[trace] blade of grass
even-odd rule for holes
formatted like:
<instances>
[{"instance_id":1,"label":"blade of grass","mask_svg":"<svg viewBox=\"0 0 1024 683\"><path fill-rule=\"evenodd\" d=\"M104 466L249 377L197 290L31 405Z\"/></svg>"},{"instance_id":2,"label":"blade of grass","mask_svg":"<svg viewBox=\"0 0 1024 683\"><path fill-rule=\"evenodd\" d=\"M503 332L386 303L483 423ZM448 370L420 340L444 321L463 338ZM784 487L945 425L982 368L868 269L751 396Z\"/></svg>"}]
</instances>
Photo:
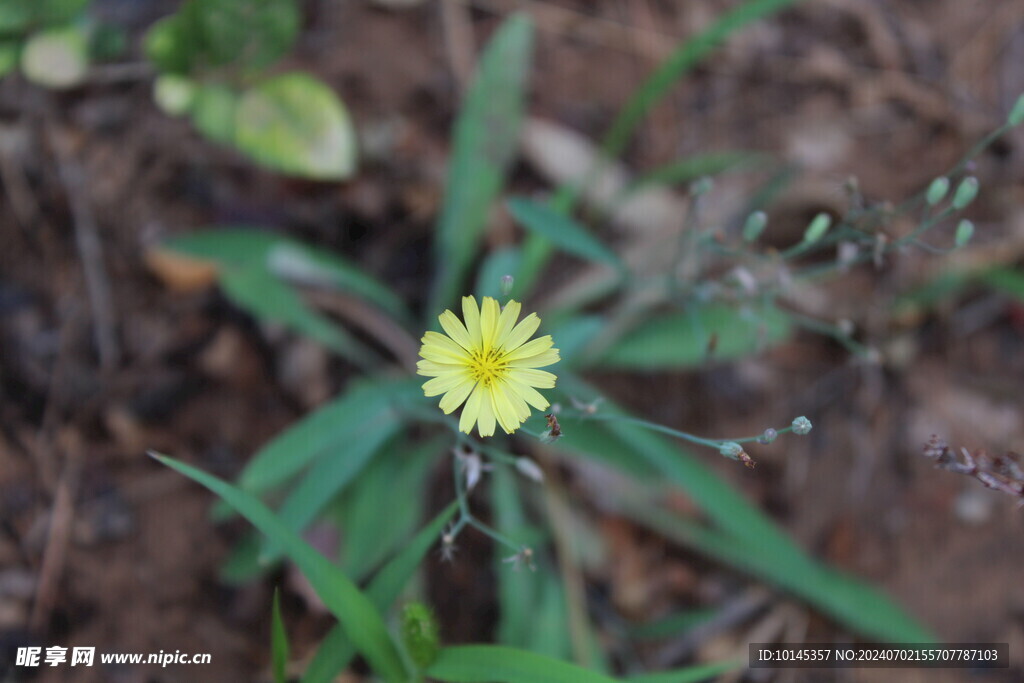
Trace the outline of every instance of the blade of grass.
<instances>
[{"instance_id":1,"label":"blade of grass","mask_svg":"<svg viewBox=\"0 0 1024 683\"><path fill-rule=\"evenodd\" d=\"M440 311L450 304L459 292L484 229L491 206L501 189L507 169L516 153L523 116L526 83L528 75L533 34L532 24L525 14L514 14L503 23L484 51L454 130L454 148L450 162L445 196L436 234L435 254L436 274L428 312Z\"/></svg>"},{"instance_id":2,"label":"blade of grass","mask_svg":"<svg viewBox=\"0 0 1024 683\"><path fill-rule=\"evenodd\" d=\"M325 558L290 530L260 501L251 495L201 470L163 455L151 452L150 455L165 465L204 486L222 498L262 532L283 548L285 553L298 567L327 607L338 620L357 649L366 659L374 671L390 683L404 683L409 676L396 645L373 601L364 594L341 572Z\"/></svg>"},{"instance_id":3,"label":"blade of grass","mask_svg":"<svg viewBox=\"0 0 1024 683\"><path fill-rule=\"evenodd\" d=\"M453 502L416 535L405 548L377 573L367 589L366 595L382 613L393 603L428 551L441 535L444 528L458 509L458 502ZM332 629L321 643L302 679L303 683L330 683L348 664L356 652L341 624Z\"/></svg>"},{"instance_id":4,"label":"blade of grass","mask_svg":"<svg viewBox=\"0 0 1024 683\"><path fill-rule=\"evenodd\" d=\"M508 199L506 206L514 218L524 227L534 233L542 236L564 251L587 260L610 265L621 272L625 272L625 266L616 254L581 225L571 218L555 210L548 205L518 197Z\"/></svg>"},{"instance_id":5,"label":"blade of grass","mask_svg":"<svg viewBox=\"0 0 1024 683\"><path fill-rule=\"evenodd\" d=\"M615 683L614 679L565 662L528 651L502 646L480 645L465 645L442 648L436 660L425 672L430 678L455 683L477 683L481 681L490 681L494 683Z\"/></svg>"},{"instance_id":6,"label":"blade of grass","mask_svg":"<svg viewBox=\"0 0 1024 683\"><path fill-rule=\"evenodd\" d=\"M286 670L290 650L286 630L281 616L279 590L276 586L273 597L272 612L271 637L272 667L275 683L286 683Z\"/></svg>"},{"instance_id":7,"label":"blade of grass","mask_svg":"<svg viewBox=\"0 0 1024 683\"><path fill-rule=\"evenodd\" d=\"M738 670L747 664L743 661L736 660L697 665L672 671L650 673L631 676L624 679L624 683L699 683L710 680L729 672Z\"/></svg>"}]
</instances>

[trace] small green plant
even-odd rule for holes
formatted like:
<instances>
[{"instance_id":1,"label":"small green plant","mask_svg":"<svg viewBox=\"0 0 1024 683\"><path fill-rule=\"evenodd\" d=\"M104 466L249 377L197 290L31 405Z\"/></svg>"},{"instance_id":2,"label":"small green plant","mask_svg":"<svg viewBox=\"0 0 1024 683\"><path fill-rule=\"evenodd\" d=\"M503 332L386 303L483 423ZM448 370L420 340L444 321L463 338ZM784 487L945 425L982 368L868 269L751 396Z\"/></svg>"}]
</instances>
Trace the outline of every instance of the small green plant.
<instances>
[{"instance_id":1,"label":"small green plant","mask_svg":"<svg viewBox=\"0 0 1024 683\"><path fill-rule=\"evenodd\" d=\"M320 180L344 179L353 173L356 162L356 137L347 109L329 87L311 75L299 72L275 73L269 69L289 51L297 36L301 21L297 0L186 0L176 13L159 21L147 32L144 51L159 72L154 85L154 100L170 115L188 115L197 129L210 139L233 147L263 166L283 173Z\"/></svg>"},{"instance_id":2,"label":"small green plant","mask_svg":"<svg viewBox=\"0 0 1024 683\"><path fill-rule=\"evenodd\" d=\"M83 82L92 56L109 54L112 42L124 41L115 32L90 20L87 14L89 0L0 0L0 78L19 67L26 78L41 86L56 89L68 88Z\"/></svg>"},{"instance_id":3,"label":"small green plant","mask_svg":"<svg viewBox=\"0 0 1024 683\"><path fill-rule=\"evenodd\" d=\"M509 17L484 51L455 128L447 188L436 231L433 278L421 323L389 288L349 260L292 240L239 226L223 226L168 241L170 250L215 264L224 295L257 318L318 340L366 375L274 439L256 454L233 485L163 455L160 461L209 488L225 502L218 514L241 513L264 535L240 546L230 563L234 579L250 578L285 556L299 567L340 623L323 642L302 680L329 681L359 653L383 680L610 682L614 665L600 647L579 592L571 586L582 559L552 521L538 519L528 504L544 483L544 468L530 454L569 463L582 457L602 462L635 481L637 490L612 493L604 504L687 548L790 593L864 637L897 642L930 642L935 636L877 590L812 558L764 513L677 442L685 442L753 467L757 451L786 434L807 435L813 424L806 416L748 437L707 438L632 416L585 381L584 371L609 368L642 372L687 368L748 357L785 342L798 326L831 336L865 362L876 356L844 326L804 316L783 301L787 290L912 247L943 251L924 238L951 225L979 191L965 164L1022 117L1016 114L929 187L897 208L868 205L851 183L849 211L815 215L798 241L781 249L761 246L771 229L770 200L789 176L776 172L730 226L705 226L700 204L715 188L705 177L736 166L744 156L724 155L695 164L678 164L629 185L618 198L651 185L690 182L684 230L676 242L655 249L674 256L664 269L636 267L589 225L601 216L579 216L589 183L623 150L630 134L671 85L727 36L747 23L792 4L781 0L754 0L742 4L673 54L637 91L609 132L587 180L557 189L548 200L513 196L502 203L525 233L519 245L480 253L488 215L501 196L522 123L533 27L523 14ZM439 539L441 559L457 562L458 539L463 532L482 533L494 540L499 609L496 644L445 646L443 628L424 605L407 606L397 639L387 627L387 615L409 578ZM230 73L243 48L179 53L161 46L181 44L200 23L195 0L150 35L150 51L161 68L194 90L198 71ZM545 337L529 342L538 326L513 327L555 251L579 260L597 274L582 287L545 297ZM379 333L372 343L307 305L300 294L306 287L331 288L359 301ZM418 514L432 465L447 456L457 499L418 532ZM335 564L309 547L299 535L320 516L336 523L343 548ZM730 661L637 677L636 681L701 681L738 665ZM271 31L251 49L261 66L272 62L290 41ZM699 519L671 511L661 500L672 491L684 491L702 511ZM915 228L901 236L885 232L892 216L918 214ZM473 511L488 488L491 524ZM973 232L960 224L950 248L964 247ZM465 292L464 325L448 310ZM426 327L418 369L431 380L415 377L417 340ZM515 390L496 392L491 384L511 381ZM559 360L558 377L541 370ZM519 359L529 374L510 372ZM221 89L230 111L239 105ZM465 402L460 420L450 415Z\"/></svg>"}]
</instances>

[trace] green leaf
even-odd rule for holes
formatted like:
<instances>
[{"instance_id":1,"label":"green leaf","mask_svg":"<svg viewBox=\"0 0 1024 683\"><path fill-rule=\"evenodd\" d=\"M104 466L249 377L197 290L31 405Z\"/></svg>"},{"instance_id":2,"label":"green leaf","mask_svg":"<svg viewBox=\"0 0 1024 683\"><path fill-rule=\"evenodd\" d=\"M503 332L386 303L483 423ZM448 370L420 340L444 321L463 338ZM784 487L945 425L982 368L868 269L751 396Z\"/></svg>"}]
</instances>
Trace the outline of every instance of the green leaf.
<instances>
[{"instance_id":1,"label":"green leaf","mask_svg":"<svg viewBox=\"0 0 1024 683\"><path fill-rule=\"evenodd\" d=\"M198 258L210 260L224 266L261 266L283 278L307 284L325 285L360 296L401 322L410 321L410 316L402 300L385 285L351 261L335 254L271 232L240 226L215 226L208 229L173 238L165 243L168 248Z\"/></svg>"},{"instance_id":2,"label":"green leaf","mask_svg":"<svg viewBox=\"0 0 1024 683\"><path fill-rule=\"evenodd\" d=\"M352 435L352 439L336 452L322 455L302 477L286 497L278 511L279 519L290 529L299 533L313 522L324 507L344 490L369 462L404 426L395 413L389 410L374 416ZM268 542L261 556L261 562L268 563L276 559L280 549Z\"/></svg>"},{"instance_id":3,"label":"green leaf","mask_svg":"<svg viewBox=\"0 0 1024 683\"><path fill-rule=\"evenodd\" d=\"M525 14L514 14L504 22L485 49L455 127L452 157L449 166L445 195L436 233L435 258L437 273L429 311L439 311L451 304L459 293L483 232L491 206L501 189L505 175L518 147L533 36L532 24Z\"/></svg>"},{"instance_id":4,"label":"green leaf","mask_svg":"<svg viewBox=\"0 0 1024 683\"><path fill-rule=\"evenodd\" d=\"M580 354L590 341L597 337L607 324L606 320L603 316L594 314L577 316L559 321L550 326L549 331L559 350L564 363L571 367L578 363Z\"/></svg>"},{"instance_id":5,"label":"green leaf","mask_svg":"<svg viewBox=\"0 0 1024 683\"><path fill-rule=\"evenodd\" d=\"M453 502L416 535L373 579L366 592L373 604L382 612L395 600L426 554L440 536L444 528L458 508L458 502ZM303 678L303 683L329 683L347 666L354 654L354 650L340 625L332 629L321 643Z\"/></svg>"},{"instance_id":6,"label":"green leaf","mask_svg":"<svg viewBox=\"0 0 1024 683\"><path fill-rule=\"evenodd\" d=\"M643 499L624 497L619 502L625 512L678 542L780 586L807 600L835 618L862 633L891 642L931 642L935 637L893 603L869 587L816 563L768 517L697 459L672 445L660 436L635 423L571 419L567 416L561 421L564 436L557 446L581 452L580 441L585 442L585 451L632 472L638 467L630 461L639 460L657 473L657 480L682 488L712 522L710 528L669 512ZM595 391L571 373L563 372L559 376L560 387L570 395L584 397L595 396ZM621 410L607 401L601 404L601 414L621 414Z\"/></svg>"},{"instance_id":7,"label":"green leaf","mask_svg":"<svg viewBox=\"0 0 1024 683\"><path fill-rule=\"evenodd\" d=\"M235 118L239 100L239 94L228 86L218 83L200 83L194 91L189 106L189 113L193 123L200 132L212 140L224 144L232 144L235 136Z\"/></svg>"},{"instance_id":8,"label":"green leaf","mask_svg":"<svg viewBox=\"0 0 1024 683\"><path fill-rule=\"evenodd\" d=\"M433 664L425 672L431 678L452 683L477 683L483 681L498 683L614 683L614 679L565 662L528 651L502 646L480 645L466 645L442 648Z\"/></svg>"},{"instance_id":9,"label":"green leaf","mask_svg":"<svg viewBox=\"0 0 1024 683\"><path fill-rule=\"evenodd\" d=\"M349 579L326 559L289 529L261 502L249 494L207 473L163 455L151 453L160 462L201 484L222 498L274 542L279 545L300 570L323 602L340 623L348 636L376 673L389 682L404 683L408 678L405 666L377 608Z\"/></svg>"},{"instance_id":10,"label":"green leaf","mask_svg":"<svg viewBox=\"0 0 1024 683\"><path fill-rule=\"evenodd\" d=\"M202 49L198 32L191 30L184 19L180 15L174 14L163 18L154 23L146 33L143 42L143 49L147 57L162 73L182 75L189 75Z\"/></svg>"},{"instance_id":11,"label":"green leaf","mask_svg":"<svg viewBox=\"0 0 1024 683\"><path fill-rule=\"evenodd\" d=\"M513 198L507 201L508 210L518 222L531 231L544 237L566 252L587 260L610 265L620 270L626 269L619 257L581 225L569 217L555 210L548 205L520 198Z\"/></svg>"},{"instance_id":12,"label":"green leaf","mask_svg":"<svg viewBox=\"0 0 1024 683\"><path fill-rule=\"evenodd\" d=\"M631 676L624 679L625 683L700 683L714 679L726 673L743 668L746 663L742 661L724 661L712 663L696 665L672 671L650 673Z\"/></svg>"},{"instance_id":13,"label":"green leaf","mask_svg":"<svg viewBox=\"0 0 1024 683\"><path fill-rule=\"evenodd\" d=\"M48 88L59 89L69 88L79 84L84 80L88 69L88 40L82 29L75 26L68 26L48 30L32 35L25 44L21 54L21 69L27 79L37 84Z\"/></svg>"},{"instance_id":14,"label":"green leaf","mask_svg":"<svg viewBox=\"0 0 1024 683\"><path fill-rule=\"evenodd\" d=\"M226 296L234 303L262 321L278 323L319 342L360 367L369 367L377 355L332 321L308 307L295 290L261 267L246 267L227 270L221 273L220 284Z\"/></svg>"},{"instance_id":15,"label":"green leaf","mask_svg":"<svg viewBox=\"0 0 1024 683\"><path fill-rule=\"evenodd\" d=\"M621 154L633 133L649 112L671 89L678 80L731 35L751 23L793 5L796 0L748 0L722 16L701 33L683 43L655 70L633 94L618 115L602 142L602 151L605 158L616 158Z\"/></svg>"},{"instance_id":16,"label":"green leaf","mask_svg":"<svg viewBox=\"0 0 1024 683\"><path fill-rule=\"evenodd\" d=\"M43 25L66 23L78 19L88 8L90 0L31 0L28 4L33 5L36 21ZM25 0L15 0L15 2L25 2Z\"/></svg>"},{"instance_id":17,"label":"green leaf","mask_svg":"<svg viewBox=\"0 0 1024 683\"><path fill-rule=\"evenodd\" d=\"M21 46L19 42L11 40L0 40L0 78L8 74L17 67L21 50Z\"/></svg>"},{"instance_id":18,"label":"green leaf","mask_svg":"<svg viewBox=\"0 0 1024 683\"><path fill-rule=\"evenodd\" d=\"M787 315L774 306L736 308L724 305L713 304L705 306L695 306L691 311L652 318L627 334L604 353L599 362L602 367L640 369L679 368L696 366L712 361L731 359L753 354L786 340L791 332L791 324Z\"/></svg>"},{"instance_id":19,"label":"green leaf","mask_svg":"<svg viewBox=\"0 0 1024 683\"><path fill-rule=\"evenodd\" d=\"M395 422L399 419L394 413L394 406L399 402L422 395L420 378L403 377L395 379L378 376L374 380L355 384L346 392L302 419L274 438L259 451L248 464L239 477L239 486L250 493L261 494L281 485L317 459L339 452L354 441L368 423L383 414Z\"/></svg>"},{"instance_id":20,"label":"green leaf","mask_svg":"<svg viewBox=\"0 0 1024 683\"><path fill-rule=\"evenodd\" d=\"M1024 270L1009 268L996 268L987 272L982 275L983 282L996 291L1000 291L1011 296L1019 301L1024 302Z\"/></svg>"},{"instance_id":21,"label":"green leaf","mask_svg":"<svg viewBox=\"0 0 1024 683\"><path fill-rule=\"evenodd\" d=\"M356 135L348 112L333 90L317 79L302 73L288 73L274 77L250 88L243 93L235 113L236 136L234 141L237 148L265 167L288 174L319 180L336 180L351 177L356 165Z\"/></svg>"},{"instance_id":22,"label":"green leaf","mask_svg":"<svg viewBox=\"0 0 1024 683\"><path fill-rule=\"evenodd\" d=\"M272 612L271 637L272 667L275 683L285 683L287 679L286 672L290 650L287 635L280 611L279 590L276 586L273 597Z\"/></svg>"},{"instance_id":23,"label":"green leaf","mask_svg":"<svg viewBox=\"0 0 1024 683\"><path fill-rule=\"evenodd\" d=\"M24 0L0 0L0 34L16 36L22 34L31 27L35 19L33 4Z\"/></svg>"},{"instance_id":24,"label":"green leaf","mask_svg":"<svg viewBox=\"0 0 1024 683\"><path fill-rule=\"evenodd\" d=\"M259 70L275 62L288 51L298 34L300 17L295 0L190 0L190 4L195 11L194 22L204 49L204 57L210 65L217 66L239 61L247 69Z\"/></svg>"},{"instance_id":25,"label":"green leaf","mask_svg":"<svg viewBox=\"0 0 1024 683\"><path fill-rule=\"evenodd\" d=\"M704 177L710 177L728 171L756 167L764 164L770 157L757 153L742 151L723 151L696 155L672 162L644 174L632 182L623 191L623 195L628 195L642 190L652 185L673 186L689 183Z\"/></svg>"},{"instance_id":26,"label":"green leaf","mask_svg":"<svg viewBox=\"0 0 1024 683\"><path fill-rule=\"evenodd\" d=\"M414 447L408 443L384 451L370 463L352 484L342 519L342 565L346 574L360 580L405 542L414 530L423 506L429 471L450 440L447 433ZM402 501L383 511L381 500Z\"/></svg>"}]
</instances>

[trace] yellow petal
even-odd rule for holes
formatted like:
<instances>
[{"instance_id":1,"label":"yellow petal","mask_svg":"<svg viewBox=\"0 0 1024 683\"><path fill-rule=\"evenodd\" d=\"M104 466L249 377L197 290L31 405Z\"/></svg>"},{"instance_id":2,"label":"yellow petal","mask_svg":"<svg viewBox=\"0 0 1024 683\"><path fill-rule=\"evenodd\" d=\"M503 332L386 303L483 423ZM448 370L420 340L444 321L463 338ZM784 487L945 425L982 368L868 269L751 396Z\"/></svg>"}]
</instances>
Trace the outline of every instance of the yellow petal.
<instances>
[{"instance_id":1,"label":"yellow petal","mask_svg":"<svg viewBox=\"0 0 1024 683\"><path fill-rule=\"evenodd\" d=\"M511 351L522 345L535 333L539 326L541 321L535 313L531 313L516 325L505 340L504 347L507 351Z\"/></svg>"},{"instance_id":2,"label":"yellow petal","mask_svg":"<svg viewBox=\"0 0 1024 683\"><path fill-rule=\"evenodd\" d=\"M512 368L508 375L513 379L528 386L539 388L553 388L557 379L555 375L549 372L541 370L524 368Z\"/></svg>"},{"instance_id":3,"label":"yellow petal","mask_svg":"<svg viewBox=\"0 0 1024 683\"><path fill-rule=\"evenodd\" d=\"M499 384L492 385L490 392L491 398L492 408L498 422L506 433L510 434L518 428L520 423L516 409L509 399L504 390Z\"/></svg>"},{"instance_id":4,"label":"yellow petal","mask_svg":"<svg viewBox=\"0 0 1024 683\"><path fill-rule=\"evenodd\" d=\"M471 343L469 350L478 350L482 347L482 342L480 318L480 312L475 299L473 296L467 296L462 299L464 321Z\"/></svg>"},{"instance_id":5,"label":"yellow petal","mask_svg":"<svg viewBox=\"0 0 1024 683\"><path fill-rule=\"evenodd\" d=\"M463 432L469 434L473 426L477 422L484 393L483 387L477 384L470 395L462 412L460 419L459 429Z\"/></svg>"},{"instance_id":6,"label":"yellow petal","mask_svg":"<svg viewBox=\"0 0 1024 683\"><path fill-rule=\"evenodd\" d=\"M419 354L423 359L446 365L460 365L465 367L466 361L455 356L449 351L435 344L425 344L420 349Z\"/></svg>"},{"instance_id":7,"label":"yellow petal","mask_svg":"<svg viewBox=\"0 0 1024 683\"><path fill-rule=\"evenodd\" d=\"M497 301L491 297L484 297L482 303L481 318L480 322L483 348L488 349L494 347L495 335L496 329L500 313L500 307Z\"/></svg>"},{"instance_id":8,"label":"yellow petal","mask_svg":"<svg viewBox=\"0 0 1024 683\"><path fill-rule=\"evenodd\" d=\"M527 385L511 376L505 378L504 382L506 383L509 392L519 397L526 403L538 410L542 411L548 408L550 404L541 394L532 387Z\"/></svg>"},{"instance_id":9,"label":"yellow petal","mask_svg":"<svg viewBox=\"0 0 1024 683\"><path fill-rule=\"evenodd\" d=\"M477 384L473 381L467 379L444 395L440 401L439 406L445 414L450 414L461 405L465 402L468 397Z\"/></svg>"},{"instance_id":10,"label":"yellow petal","mask_svg":"<svg viewBox=\"0 0 1024 683\"><path fill-rule=\"evenodd\" d=\"M465 362L469 360L468 352L460 345L450 338L433 331L427 331L421 340L424 346L439 352L447 353L456 362Z\"/></svg>"},{"instance_id":11,"label":"yellow petal","mask_svg":"<svg viewBox=\"0 0 1024 683\"><path fill-rule=\"evenodd\" d=\"M483 388L482 391L478 389L482 393L477 420L478 418L478 431L481 437L486 437L493 436L495 429L495 416L492 405L491 393L488 388Z\"/></svg>"},{"instance_id":12,"label":"yellow petal","mask_svg":"<svg viewBox=\"0 0 1024 683\"><path fill-rule=\"evenodd\" d=\"M450 391L465 382L469 381L468 374L464 373L447 373L429 380L423 384L424 394L428 397L436 396Z\"/></svg>"},{"instance_id":13,"label":"yellow petal","mask_svg":"<svg viewBox=\"0 0 1024 683\"><path fill-rule=\"evenodd\" d=\"M459 364L440 363L432 360L428 360L424 359L417 362L417 374L430 377L437 377L445 374L461 372L465 370L465 365Z\"/></svg>"},{"instance_id":14,"label":"yellow petal","mask_svg":"<svg viewBox=\"0 0 1024 683\"><path fill-rule=\"evenodd\" d=\"M551 335L545 335L524 344L515 349L510 349L507 353L505 360L512 361L537 355L550 349L553 345L553 341Z\"/></svg>"},{"instance_id":15,"label":"yellow petal","mask_svg":"<svg viewBox=\"0 0 1024 683\"><path fill-rule=\"evenodd\" d=\"M560 358L558 349L549 349L542 353L524 358L520 358L509 363L509 367L528 368L533 368L544 367L559 362Z\"/></svg>"},{"instance_id":16,"label":"yellow petal","mask_svg":"<svg viewBox=\"0 0 1024 683\"><path fill-rule=\"evenodd\" d=\"M471 339L464 325L451 310L447 310L439 316L439 321L446 334L458 345L468 351L472 346Z\"/></svg>"},{"instance_id":17,"label":"yellow petal","mask_svg":"<svg viewBox=\"0 0 1024 683\"><path fill-rule=\"evenodd\" d=\"M521 311L521 304L511 299L502 310L496 326L493 345L498 348L507 348L507 340L518 318Z\"/></svg>"}]
</instances>

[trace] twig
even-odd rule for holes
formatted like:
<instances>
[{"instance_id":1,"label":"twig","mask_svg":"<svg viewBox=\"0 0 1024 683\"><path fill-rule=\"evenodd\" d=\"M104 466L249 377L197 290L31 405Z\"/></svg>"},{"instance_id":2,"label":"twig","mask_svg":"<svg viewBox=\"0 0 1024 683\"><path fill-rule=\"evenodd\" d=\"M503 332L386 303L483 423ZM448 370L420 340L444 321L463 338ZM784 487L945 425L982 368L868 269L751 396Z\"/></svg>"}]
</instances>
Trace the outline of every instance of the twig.
<instances>
[{"instance_id":1,"label":"twig","mask_svg":"<svg viewBox=\"0 0 1024 683\"><path fill-rule=\"evenodd\" d=\"M102 368L107 371L117 366L121 353L115 330L115 322L110 283L104 266L102 245L96 220L87 200L84 175L71 150L71 146L66 134L59 132L51 121L47 126L50 142L58 164L59 175L67 195L75 232L76 244L83 269L93 322L93 330Z\"/></svg>"},{"instance_id":2,"label":"twig","mask_svg":"<svg viewBox=\"0 0 1024 683\"><path fill-rule=\"evenodd\" d=\"M924 455L935 461L936 467L975 478L985 486L1020 499L1020 504L1024 506L1024 470L1020 465L1021 455L1008 451L1004 456L990 456L983 450L976 450L973 454L965 448L960 449L961 460L949 447L945 441L933 435L923 450Z\"/></svg>"}]
</instances>

